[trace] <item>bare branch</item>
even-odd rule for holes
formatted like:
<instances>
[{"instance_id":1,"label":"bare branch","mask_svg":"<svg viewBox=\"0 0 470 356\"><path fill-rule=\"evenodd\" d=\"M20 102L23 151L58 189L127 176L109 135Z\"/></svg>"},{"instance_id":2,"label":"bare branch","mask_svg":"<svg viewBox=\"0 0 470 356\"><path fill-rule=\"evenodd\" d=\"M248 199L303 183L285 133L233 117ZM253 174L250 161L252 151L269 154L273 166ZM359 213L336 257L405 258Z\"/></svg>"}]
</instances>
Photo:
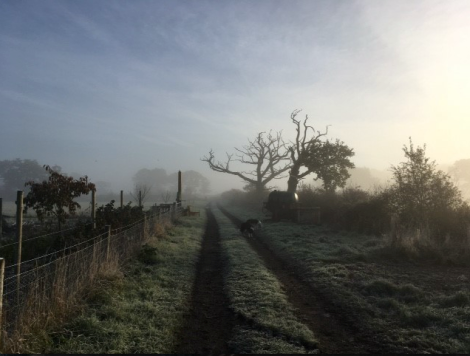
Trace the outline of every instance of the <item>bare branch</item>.
<instances>
[{"instance_id":1,"label":"bare branch","mask_svg":"<svg viewBox=\"0 0 470 356\"><path fill-rule=\"evenodd\" d=\"M152 187L151 185L143 184L135 184L133 192L129 192L133 199L138 203L139 201L139 194L140 196L140 203L144 204L142 203L146 200L145 199L150 192Z\"/></svg>"},{"instance_id":2,"label":"bare branch","mask_svg":"<svg viewBox=\"0 0 470 356\"><path fill-rule=\"evenodd\" d=\"M214 153L210 149L209 157L205 157L201 160L208 163L210 168L215 171L235 175L261 189L270 181L277 178L289 169L290 165L289 151L287 146L282 138L282 133L278 132L274 134L270 131L269 133L263 132L258 133L255 139L252 140L248 139L248 144L240 148L234 148L237 153L236 158L227 154L227 161L223 164L215 160ZM235 171L230 168L231 161L236 161L253 166L253 171ZM284 162L282 168L278 165Z\"/></svg>"},{"instance_id":3,"label":"bare branch","mask_svg":"<svg viewBox=\"0 0 470 356\"><path fill-rule=\"evenodd\" d=\"M209 153L209 157L204 156L201 160L206 162L208 163L210 168L215 171L218 172L230 174L238 176L244 180L249 182L252 183L256 183L256 181L245 176L241 173L240 172L232 171L230 168L230 164L232 157L232 155L227 154L227 161L224 165L220 161L215 162L215 158L212 148Z\"/></svg>"}]
</instances>

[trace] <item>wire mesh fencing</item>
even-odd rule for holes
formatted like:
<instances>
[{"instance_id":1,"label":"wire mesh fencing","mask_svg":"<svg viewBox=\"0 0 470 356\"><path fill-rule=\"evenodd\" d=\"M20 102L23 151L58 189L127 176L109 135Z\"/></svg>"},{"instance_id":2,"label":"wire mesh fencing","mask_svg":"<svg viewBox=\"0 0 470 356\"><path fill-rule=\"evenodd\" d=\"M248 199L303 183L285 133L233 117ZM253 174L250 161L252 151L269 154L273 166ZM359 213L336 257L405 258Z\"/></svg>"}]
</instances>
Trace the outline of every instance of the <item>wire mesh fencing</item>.
<instances>
[{"instance_id":1,"label":"wire mesh fencing","mask_svg":"<svg viewBox=\"0 0 470 356\"><path fill-rule=\"evenodd\" d=\"M19 264L13 264L6 266L0 281L3 285L3 295L0 299L3 303L3 308L0 308L1 322L1 351L6 352L20 352L19 341L35 330L42 329L53 320L65 315L67 311L100 274L114 271L127 260L134 256L148 239L158 233L166 222L174 221L184 212L180 205L173 204L167 209L157 209L146 213L144 218L129 225L114 230L108 225L106 231L97 233L93 237L68 247L24 261Z\"/></svg>"}]
</instances>

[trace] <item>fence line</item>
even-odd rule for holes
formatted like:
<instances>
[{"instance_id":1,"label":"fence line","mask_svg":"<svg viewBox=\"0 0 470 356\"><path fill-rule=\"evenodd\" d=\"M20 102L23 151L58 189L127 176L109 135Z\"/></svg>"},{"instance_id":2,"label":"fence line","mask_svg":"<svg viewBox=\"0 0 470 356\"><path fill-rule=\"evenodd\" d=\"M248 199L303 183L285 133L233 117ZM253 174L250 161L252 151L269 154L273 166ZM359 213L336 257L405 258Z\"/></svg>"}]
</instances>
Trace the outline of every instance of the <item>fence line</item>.
<instances>
[{"instance_id":1,"label":"fence line","mask_svg":"<svg viewBox=\"0 0 470 356\"><path fill-rule=\"evenodd\" d=\"M157 231L158 225L165 221L172 221L182 214L182 206L175 203L150 215L146 213L145 218L122 228L112 230L110 225L106 231L74 245L32 259L8 266L0 266L0 292L3 288L3 294L0 294L0 336L1 346L0 351L17 352L21 350L17 344L24 334L36 328L42 328L55 316L65 313L68 304L73 305L74 300L94 279L101 272L119 265L135 255L145 241ZM21 277L15 274L15 267L21 271Z\"/></svg>"},{"instance_id":2,"label":"fence line","mask_svg":"<svg viewBox=\"0 0 470 356\"><path fill-rule=\"evenodd\" d=\"M65 233L76 229L76 227L71 227L71 228L63 230L53 232L25 239L22 242L24 243L35 240L37 239ZM5 245L1 245L0 248L0 249L15 245L16 245L20 242L16 241ZM92 223L89 223L84 225L82 226L85 227L92 225Z\"/></svg>"}]
</instances>

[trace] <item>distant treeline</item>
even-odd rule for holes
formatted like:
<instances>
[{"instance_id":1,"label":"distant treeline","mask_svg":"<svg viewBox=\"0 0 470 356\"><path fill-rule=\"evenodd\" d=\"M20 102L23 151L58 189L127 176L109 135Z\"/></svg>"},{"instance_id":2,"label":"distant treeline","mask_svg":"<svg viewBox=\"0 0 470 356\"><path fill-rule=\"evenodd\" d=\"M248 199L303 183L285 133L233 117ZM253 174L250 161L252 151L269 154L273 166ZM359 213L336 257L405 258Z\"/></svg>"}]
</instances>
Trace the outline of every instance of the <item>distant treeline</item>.
<instances>
[{"instance_id":1,"label":"distant treeline","mask_svg":"<svg viewBox=\"0 0 470 356\"><path fill-rule=\"evenodd\" d=\"M29 181L41 182L48 179L48 174L44 167L35 160L18 158L13 160L6 160L0 161L0 197L7 201L15 201L17 190L22 190L27 194L30 188L24 185ZM133 201L139 190L145 191L147 201L174 201L176 196L178 180L178 172L168 174L164 169L160 168L149 169L144 168L136 172L132 179L133 189L130 191L124 191L124 199L126 202ZM192 170L182 172L183 179L183 195L184 199L190 199L196 196L205 196L210 193L210 181L199 172ZM103 201L118 200L121 189L118 187L113 187L110 182L100 180L95 183L97 191L97 200ZM61 166L55 165L51 168L63 174ZM76 173L66 174L76 178L85 175ZM88 197L81 197L80 200L84 200Z\"/></svg>"}]
</instances>

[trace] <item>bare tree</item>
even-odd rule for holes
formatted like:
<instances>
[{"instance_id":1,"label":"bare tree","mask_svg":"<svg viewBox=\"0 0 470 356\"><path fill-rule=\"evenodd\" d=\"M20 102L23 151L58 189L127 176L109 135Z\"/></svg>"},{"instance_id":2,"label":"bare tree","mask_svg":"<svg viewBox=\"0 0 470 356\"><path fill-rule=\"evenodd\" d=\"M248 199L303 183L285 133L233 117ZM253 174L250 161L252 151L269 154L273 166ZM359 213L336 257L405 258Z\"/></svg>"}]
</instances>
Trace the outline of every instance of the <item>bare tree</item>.
<instances>
[{"instance_id":1,"label":"bare tree","mask_svg":"<svg viewBox=\"0 0 470 356\"><path fill-rule=\"evenodd\" d=\"M307 124L308 116L302 121L296 118L298 114L301 110L294 110L291 115L291 120L296 126L297 132L295 142L291 142L289 149L291 162L288 184L288 192L295 192L299 181L311 173L317 174L314 180L323 179L323 186L328 190L333 190L338 186L344 186L349 174L347 168L354 168L354 164L348 158L354 155L353 150L348 147L342 142L337 140L333 144L327 140L323 142L322 138L328 134L328 125L324 132L318 131L311 126ZM306 168L305 172L300 172L302 167Z\"/></svg>"},{"instance_id":2,"label":"bare tree","mask_svg":"<svg viewBox=\"0 0 470 356\"><path fill-rule=\"evenodd\" d=\"M286 178L282 175L290 168L289 150L282 137L281 132L274 134L270 131L267 135L265 132L259 132L254 140L248 140L248 144L242 147L242 149L235 148L237 155L227 153L227 159L225 164L215 160L214 151L211 149L208 156L201 159L209 164L210 168L215 171L234 175L239 177L250 185L254 187L256 192L260 193L269 188L266 185L274 179ZM230 165L232 161L237 161L254 167L251 171L236 171L231 169ZM278 166L283 163L281 167Z\"/></svg>"},{"instance_id":3,"label":"bare tree","mask_svg":"<svg viewBox=\"0 0 470 356\"><path fill-rule=\"evenodd\" d=\"M165 204L169 201L171 197L171 193L167 190L164 194L162 191L161 195L162 199L163 200Z\"/></svg>"},{"instance_id":4,"label":"bare tree","mask_svg":"<svg viewBox=\"0 0 470 356\"><path fill-rule=\"evenodd\" d=\"M130 194L134 200L138 205L139 206L143 206L145 199L148 195L150 192L152 187L148 185L144 184L135 184L133 192L130 192Z\"/></svg>"},{"instance_id":5,"label":"bare tree","mask_svg":"<svg viewBox=\"0 0 470 356\"><path fill-rule=\"evenodd\" d=\"M322 179L324 188L332 191L338 186L343 187L349 175L347 168L354 168L354 164L348 158L354 155L353 150L340 141L331 142L322 138L328 134L328 125L324 133L316 130L307 124L308 116L303 121L295 119L300 110L294 110L291 115L291 120L296 126L296 133L295 142L285 143L280 132L273 135L270 131L267 135L263 132L259 133L255 139L241 149L235 148L237 152L236 156L227 153L227 159L225 164L215 160L214 152L210 150L209 157L205 157L201 160L207 162L212 170L219 172L235 175L247 182L246 187L254 188L257 193L270 188L266 185L274 179L286 178L285 173L290 170L288 182L288 191L295 192L299 181L311 173L316 173L315 180ZM235 171L229 165L234 161L253 166L253 171ZM307 169L300 173L301 168Z\"/></svg>"}]
</instances>

